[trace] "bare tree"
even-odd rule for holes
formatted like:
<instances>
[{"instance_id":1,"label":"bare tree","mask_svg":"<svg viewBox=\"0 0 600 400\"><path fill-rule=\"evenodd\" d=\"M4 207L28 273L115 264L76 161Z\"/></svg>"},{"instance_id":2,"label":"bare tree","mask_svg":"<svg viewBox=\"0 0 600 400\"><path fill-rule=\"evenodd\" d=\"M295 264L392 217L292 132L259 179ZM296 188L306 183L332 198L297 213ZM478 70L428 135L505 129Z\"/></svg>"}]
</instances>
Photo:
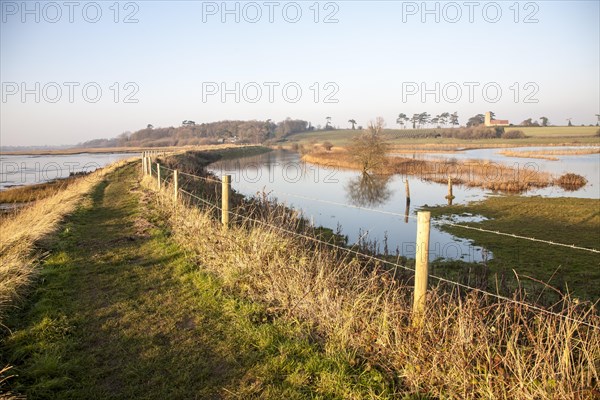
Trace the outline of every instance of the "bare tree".
<instances>
[{"instance_id":1,"label":"bare tree","mask_svg":"<svg viewBox=\"0 0 600 400\"><path fill-rule=\"evenodd\" d=\"M385 141L383 135L383 131L385 123L382 117L378 117L375 121L371 121L367 129L360 135L353 138L353 142L349 147L350 154L359 165L364 173L370 172L379 173L383 172L387 162L387 153L389 149L389 145Z\"/></svg>"}]
</instances>

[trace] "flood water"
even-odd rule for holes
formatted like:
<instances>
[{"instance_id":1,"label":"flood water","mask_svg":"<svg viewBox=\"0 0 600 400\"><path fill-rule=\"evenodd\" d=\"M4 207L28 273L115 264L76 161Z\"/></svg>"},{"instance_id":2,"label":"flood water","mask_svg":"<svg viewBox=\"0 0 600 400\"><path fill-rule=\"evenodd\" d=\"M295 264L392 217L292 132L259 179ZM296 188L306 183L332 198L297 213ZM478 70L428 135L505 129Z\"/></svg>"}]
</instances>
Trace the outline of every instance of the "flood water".
<instances>
[{"instance_id":1,"label":"flood water","mask_svg":"<svg viewBox=\"0 0 600 400\"><path fill-rule=\"evenodd\" d=\"M82 172L91 172L119 160L137 156L135 153L80 153L82 154L62 155L8 155L0 154L0 191L12 187L42 183L54 180L68 177L72 171L73 173Z\"/></svg>"},{"instance_id":2,"label":"flood water","mask_svg":"<svg viewBox=\"0 0 600 400\"><path fill-rule=\"evenodd\" d=\"M533 171L548 172L557 177L567 173L574 173L584 176L589 183L578 191L568 191L556 186L531 190L523 195L537 195L547 197L568 197L600 199L600 154L574 155L550 155L559 159L555 160L536 159L506 156L499 153L503 151L527 152L532 151L577 150L589 148L598 149L597 146L584 147L560 146L562 147L553 146L549 147L532 147L510 148L480 149L469 150L448 154L439 154L431 153L414 155L415 158L468 160L473 159L484 160L517 168L522 171ZM402 156L414 157L413 155L407 154Z\"/></svg>"},{"instance_id":3,"label":"flood water","mask_svg":"<svg viewBox=\"0 0 600 400\"><path fill-rule=\"evenodd\" d=\"M379 243L382 252L386 242L390 254L395 254L397 249L405 257L415 257L416 209L423 206L446 205L447 186L413 177L408 177L411 198L410 207L406 205L405 177L397 175L388 179L364 176L358 172L335 169L302 162L296 152L274 151L262 155L218 162L211 165L209 170L219 176L227 174L232 175L232 188L245 195L252 196L262 192L300 211L317 226L323 226L335 230L340 226L342 233L348 236L350 243L357 243L361 238ZM429 154L424 157L484 159L513 166L517 163L524 168L532 168L558 174L572 172L585 176L589 182L587 186L577 191L566 192L562 189L554 187L532 191L523 195L561 196L595 198L600 198L599 186L600 168L599 155L559 156L560 161L535 160L501 156L498 152L505 149L487 149L466 151L448 155ZM465 261L480 261L491 258L492 254L464 239L457 238L438 229L439 224L433 223L431 231L429 258L461 259ZM455 186L453 203L458 204L480 199L497 194L484 189Z\"/></svg>"}]
</instances>

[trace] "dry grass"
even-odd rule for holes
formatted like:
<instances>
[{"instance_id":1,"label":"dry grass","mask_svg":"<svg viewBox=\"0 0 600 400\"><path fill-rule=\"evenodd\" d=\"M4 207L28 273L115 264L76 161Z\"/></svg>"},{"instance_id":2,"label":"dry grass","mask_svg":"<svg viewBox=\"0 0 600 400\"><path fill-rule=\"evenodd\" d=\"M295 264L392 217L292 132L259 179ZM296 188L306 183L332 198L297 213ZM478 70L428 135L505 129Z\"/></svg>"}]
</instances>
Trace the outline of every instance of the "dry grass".
<instances>
[{"instance_id":1,"label":"dry grass","mask_svg":"<svg viewBox=\"0 0 600 400\"><path fill-rule=\"evenodd\" d=\"M226 289L240 293L249 298L266 304L273 314L306 322L313 327L309 333L327 349L355 352L357 360L384 371L389 379L397 382L401 393L456 399L580 399L597 397L600 365L600 331L561 317L533 312L524 306L473 293L461 294L439 287L429 290L425 322L421 329L410 325L411 281L402 272L281 230L298 230L301 225L289 218L282 207L266 202L261 207L272 212L263 217L274 227L238 219L227 231L214 218L216 210L191 208L180 201L174 208L170 187L167 192L158 193L156 200L172 227L174 238L199 259L203 267L220 278ZM578 318L597 326L600 320L593 305L575 303L567 297L554 309L565 317ZM145 182L154 189L155 183L147 177Z\"/></svg>"},{"instance_id":2,"label":"dry grass","mask_svg":"<svg viewBox=\"0 0 600 400\"><path fill-rule=\"evenodd\" d=\"M554 183L553 177L548 173L531 170L522 170L483 160L467 160L463 161L451 160L420 160L403 157L388 157L387 165L378 172L385 174L397 174L415 176L427 180L442 183L448 182L448 178L452 179L453 183L467 186L507 192L521 192L534 188L547 187ZM332 152L315 152L304 155L303 160L307 162L338 168L360 170L360 167L344 148L335 148Z\"/></svg>"},{"instance_id":3,"label":"dry grass","mask_svg":"<svg viewBox=\"0 0 600 400\"><path fill-rule=\"evenodd\" d=\"M85 176L72 180L64 190L59 190L30 206L23 208L4 218L0 221L0 229L2 233L0 237L0 257L2 261L0 268L0 327L3 323L6 310L20 298L35 275L37 264L42 254L37 243L53 234L63 217L73 211L83 196L91 190L93 186L103 179L106 172L114 169L119 163Z\"/></svg>"},{"instance_id":4,"label":"dry grass","mask_svg":"<svg viewBox=\"0 0 600 400\"><path fill-rule=\"evenodd\" d=\"M42 199L53 195L66 188L77 179L73 178L66 178L44 183L15 187L0 191L0 203L25 203Z\"/></svg>"},{"instance_id":5,"label":"dry grass","mask_svg":"<svg viewBox=\"0 0 600 400\"><path fill-rule=\"evenodd\" d=\"M544 159L548 160L555 161L559 160L559 158L553 156L557 156L561 155L566 156L581 155L596 154L600 154L600 148L587 148L583 149L576 149L554 150L521 151L501 151L500 154L509 157L531 158L540 159Z\"/></svg>"},{"instance_id":6,"label":"dry grass","mask_svg":"<svg viewBox=\"0 0 600 400\"><path fill-rule=\"evenodd\" d=\"M574 191L579 189L587 184L587 179L580 175L572 173L568 173L561 176L556 180L556 184L563 188L563 189L568 190Z\"/></svg>"}]
</instances>

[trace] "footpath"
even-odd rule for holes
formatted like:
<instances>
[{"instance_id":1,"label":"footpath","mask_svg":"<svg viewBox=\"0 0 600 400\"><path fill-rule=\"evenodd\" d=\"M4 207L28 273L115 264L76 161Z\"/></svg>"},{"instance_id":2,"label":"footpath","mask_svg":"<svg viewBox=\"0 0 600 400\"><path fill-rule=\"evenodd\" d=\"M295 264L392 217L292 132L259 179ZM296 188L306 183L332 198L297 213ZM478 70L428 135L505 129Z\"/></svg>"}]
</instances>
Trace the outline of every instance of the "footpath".
<instances>
[{"instance_id":1,"label":"footpath","mask_svg":"<svg viewBox=\"0 0 600 400\"><path fill-rule=\"evenodd\" d=\"M30 399L46 398L59 399L171 399L260 397L265 398L291 398L353 396L351 378L345 365L324 355L306 340L288 335L293 329L281 322L260 319L260 307L223 294L216 280L205 273L169 238L168 227L162 226L151 197L140 187L136 168L129 166L104 181L85 199L77 211L64 222L42 266L41 275L24 307L11 318L12 333L2 343L2 360L14 366L8 385L10 392L26 395ZM333 385L326 384L322 376L332 376Z\"/></svg>"}]
</instances>

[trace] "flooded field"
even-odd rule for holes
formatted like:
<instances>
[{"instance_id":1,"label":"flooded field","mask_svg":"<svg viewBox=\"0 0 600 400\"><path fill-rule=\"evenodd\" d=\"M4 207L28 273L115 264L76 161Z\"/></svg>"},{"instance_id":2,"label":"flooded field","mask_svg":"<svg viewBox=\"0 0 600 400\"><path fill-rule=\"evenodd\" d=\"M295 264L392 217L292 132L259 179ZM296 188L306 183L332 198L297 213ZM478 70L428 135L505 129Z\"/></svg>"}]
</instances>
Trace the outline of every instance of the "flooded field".
<instances>
[{"instance_id":1,"label":"flooded field","mask_svg":"<svg viewBox=\"0 0 600 400\"><path fill-rule=\"evenodd\" d=\"M414 244L416 228L415 210L421 207L447 204L447 185L398 175L387 178L365 177L358 172L325 167L302 162L299 155L291 152L276 151L262 155L218 162L208 168L217 175L231 174L233 188L243 194L251 196L264 193L299 210L316 225L337 229L349 237L349 242L376 241L383 252L386 247L391 254L397 252L408 257L414 256ZM558 187L551 187L529 191L521 195L530 196L600 198L600 154L569 156L559 156L560 161L538 160L502 156L499 151L507 149L478 149L450 154L415 154L414 158L457 159L483 159L495 163L516 166L523 170L545 171L558 175L568 172L573 172L586 177L588 185L576 191L566 191ZM469 241L455 237L438 229L434 223L431 233L430 259L442 258L469 261L481 261L494 256L482 248L472 245ZM453 204L464 203L500 194L488 190L456 185L453 190ZM406 179L410 189L410 205L406 200Z\"/></svg>"}]
</instances>

